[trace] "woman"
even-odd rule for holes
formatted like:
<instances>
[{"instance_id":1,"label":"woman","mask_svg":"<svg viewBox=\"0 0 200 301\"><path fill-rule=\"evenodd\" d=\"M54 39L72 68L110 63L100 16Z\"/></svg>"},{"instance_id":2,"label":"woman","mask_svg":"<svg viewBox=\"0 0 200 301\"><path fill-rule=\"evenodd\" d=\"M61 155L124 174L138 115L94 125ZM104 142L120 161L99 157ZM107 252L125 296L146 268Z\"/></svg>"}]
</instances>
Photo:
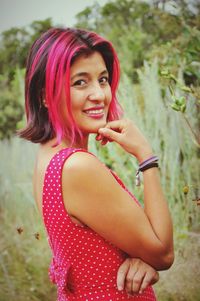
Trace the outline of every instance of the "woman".
<instances>
[{"instance_id":1,"label":"woman","mask_svg":"<svg viewBox=\"0 0 200 301\"><path fill-rule=\"evenodd\" d=\"M50 271L51 280L58 285L58 300L99 300L103 301L132 300L155 300L155 295L149 284L157 281L155 271L169 268L173 261L173 249L172 226L170 215L159 181L157 157L153 155L151 146L136 126L129 120L121 119L122 111L116 99L116 93L119 77L119 64L115 51L110 43L95 33L77 29L52 28L35 41L30 51L27 64L25 93L26 101L27 127L19 134L24 138L40 145L34 173L34 194L39 209L43 217L53 255ZM88 139L90 134L96 134L96 140L105 145L109 140L118 143L124 150L137 158L144 178L144 210L117 176L88 151Z\"/></svg>"}]
</instances>

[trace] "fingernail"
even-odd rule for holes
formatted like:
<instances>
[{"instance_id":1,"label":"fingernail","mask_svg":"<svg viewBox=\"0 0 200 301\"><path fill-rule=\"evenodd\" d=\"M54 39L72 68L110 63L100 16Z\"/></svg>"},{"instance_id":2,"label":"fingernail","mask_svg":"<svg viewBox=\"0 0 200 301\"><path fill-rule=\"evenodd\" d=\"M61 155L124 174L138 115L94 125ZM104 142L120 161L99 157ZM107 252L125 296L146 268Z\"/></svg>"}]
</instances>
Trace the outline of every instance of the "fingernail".
<instances>
[{"instance_id":1,"label":"fingernail","mask_svg":"<svg viewBox=\"0 0 200 301\"><path fill-rule=\"evenodd\" d=\"M101 135L97 135L95 139L98 141L101 139Z\"/></svg>"},{"instance_id":2,"label":"fingernail","mask_svg":"<svg viewBox=\"0 0 200 301\"><path fill-rule=\"evenodd\" d=\"M123 288L122 286L118 286L118 290L120 291L124 289Z\"/></svg>"},{"instance_id":3,"label":"fingernail","mask_svg":"<svg viewBox=\"0 0 200 301\"><path fill-rule=\"evenodd\" d=\"M104 128L100 128L98 131L98 132L103 133L107 130Z\"/></svg>"}]
</instances>

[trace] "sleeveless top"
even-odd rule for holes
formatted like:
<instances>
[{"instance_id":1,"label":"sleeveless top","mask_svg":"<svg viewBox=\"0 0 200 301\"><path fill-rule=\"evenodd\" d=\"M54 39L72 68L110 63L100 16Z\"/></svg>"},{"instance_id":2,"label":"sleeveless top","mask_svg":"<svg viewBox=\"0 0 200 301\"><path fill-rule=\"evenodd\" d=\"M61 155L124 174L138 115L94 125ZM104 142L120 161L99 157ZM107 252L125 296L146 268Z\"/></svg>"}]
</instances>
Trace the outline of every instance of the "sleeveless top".
<instances>
[{"instance_id":1,"label":"sleeveless top","mask_svg":"<svg viewBox=\"0 0 200 301\"><path fill-rule=\"evenodd\" d=\"M155 301L156 299L152 287L148 287L142 294L132 296L128 296L125 290L121 291L118 290L116 281L118 268L128 256L127 254L106 240L87 226L75 224L71 219L65 208L62 195L62 168L67 158L77 151L88 152L84 149L64 148L52 157L45 174L43 189L43 218L49 243L52 250L52 261L49 268L49 274L51 281L57 285L57 301L127 301L132 300L143 301ZM134 201L138 200L128 191L122 182L113 171L110 171L117 181L132 197ZM84 183L78 183L78 185L84 185Z\"/></svg>"}]
</instances>

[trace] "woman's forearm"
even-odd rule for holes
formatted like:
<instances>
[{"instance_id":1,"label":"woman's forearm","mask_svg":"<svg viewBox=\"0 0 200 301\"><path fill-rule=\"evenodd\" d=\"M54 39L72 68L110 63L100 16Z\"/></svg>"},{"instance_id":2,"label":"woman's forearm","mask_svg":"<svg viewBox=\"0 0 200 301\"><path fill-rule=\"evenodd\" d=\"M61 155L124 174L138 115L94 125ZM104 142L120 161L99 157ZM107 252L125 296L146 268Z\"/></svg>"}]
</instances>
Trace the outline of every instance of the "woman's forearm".
<instances>
[{"instance_id":1,"label":"woman's forearm","mask_svg":"<svg viewBox=\"0 0 200 301\"><path fill-rule=\"evenodd\" d=\"M170 266L173 261L173 229L172 222L170 214L167 203L162 190L160 182L159 172L157 168L152 168L143 172L144 186L144 209L147 216L157 237L160 241L162 243L163 247L164 256L166 256L166 264Z\"/></svg>"}]
</instances>

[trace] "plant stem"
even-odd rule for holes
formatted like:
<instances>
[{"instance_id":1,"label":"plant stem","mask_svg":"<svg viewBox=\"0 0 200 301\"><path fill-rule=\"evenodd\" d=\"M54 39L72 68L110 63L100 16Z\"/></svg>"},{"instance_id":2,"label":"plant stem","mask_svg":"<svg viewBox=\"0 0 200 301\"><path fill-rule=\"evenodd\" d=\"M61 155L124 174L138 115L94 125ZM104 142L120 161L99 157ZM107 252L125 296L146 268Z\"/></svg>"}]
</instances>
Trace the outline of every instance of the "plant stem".
<instances>
[{"instance_id":1,"label":"plant stem","mask_svg":"<svg viewBox=\"0 0 200 301\"><path fill-rule=\"evenodd\" d=\"M188 126L191 132L195 139L195 140L200 147L200 138L194 131L188 119L183 112L182 115Z\"/></svg>"}]
</instances>

